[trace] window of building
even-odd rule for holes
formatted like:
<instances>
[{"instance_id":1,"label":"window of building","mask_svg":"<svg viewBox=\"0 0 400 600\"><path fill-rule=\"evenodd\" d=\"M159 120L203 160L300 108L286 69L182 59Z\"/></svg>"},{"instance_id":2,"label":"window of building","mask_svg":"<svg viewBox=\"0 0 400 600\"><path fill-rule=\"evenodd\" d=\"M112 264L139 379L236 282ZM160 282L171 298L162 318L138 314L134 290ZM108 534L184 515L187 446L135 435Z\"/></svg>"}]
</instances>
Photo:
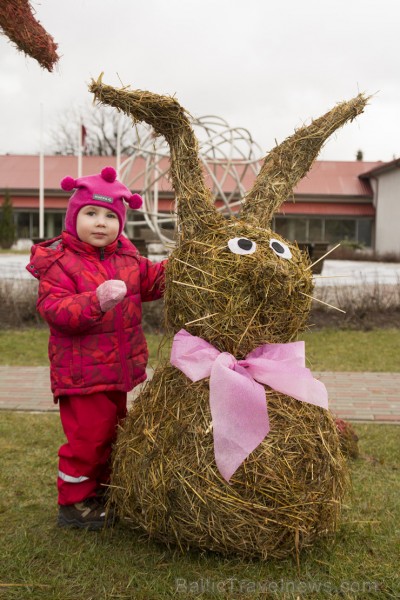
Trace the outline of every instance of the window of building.
<instances>
[{"instance_id":1,"label":"window of building","mask_svg":"<svg viewBox=\"0 0 400 600\"><path fill-rule=\"evenodd\" d=\"M16 233L18 238L27 239L31 239L31 217L30 213L24 212L14 213L16 228Z\"/></svg>"},{"instance_id":2,"label":"window of building","mask_svg":"<svg viewBox=\"0 0 400 600\"><path fill-rule=\"evenodd\" d=\"M283 237L289 240L307 241L307 218L295 218L275 217L275 231Z\"/></svg>"},{"instance_id":3,"label":"window of building","mask_svg":"<svg viewBox=\"0 0 400 600\"><path fill-rule=\"evenodd\" d=\"M36 212L14 212L17 234L18 239L33 239L39 237L39 214L37 210ZM64 213L58 212L51 212L45 211L45 220L44 224L45 228L45 238L51 238L60 235L63 229L64 221Z\"/></svg>"},{"instance_id":4,"label":"window of building","mask_svg":"<svg viewBox=\"0 0 400 600\"><path fill-rule=\"evenodd\" d=\"M275 217L273 221L272 227L274 231L283 237L289 240L288 235L288 221L286 218L282 217Z\"/></svg>"},{"instance_id":5,"label":"window of building","mask_svg":"<svg viewBox=\"0 0 400 600\"><path fill-rule=\"evenodd\" d=\"M20 239L31 239L38 236L39 232L39 213L17 212L15 214L15 218L17 237Z\"/></svg>"},{"instance_id":6,"label":"window of building","mask_svg":"<svg viewBox=\"0 0 400 600\"><path fill-rule=\"evenodd\" d=\"M337 219L326 219L325 224L325 240L332 243L339 242L343 240L356 241L356 219L349 220Z\"/></svg>"},{"instance_id":7,"label":"window of building","mask_svg":"<svg viewBox=\"0 0 400 600\"><path fill-rule=\"evenodd\" d=\"M306 241L324 241L324 220L321 218L309 218L308 221L308 235Z\"/></svg>"},{"instance_id":8,"label":"window of building","mask_svg":"<svg viewBox=\"0 0 400 600\"><path fill-rule=\"evenodd\" d=\"M31 237L34 238L38 238L39 236L39 213L31 213L31 231L32 233Z\"/></svg>"},{"instance_id":9,"label":"window of building","mask_svg":"<svg viewBox=\"0 0 400 600\"><path fill-rule=\"evenodd\" d=\"M372 219L359 219L357 222L357 241L361 243L368 248L372 246Z\"/></svg>"},{"instance_id":10,"label":"window of building","mask_svg":"<svg viewBox=\"0 0 400 600\"><path fill-rule=\"evenodd\" d=\"M313 242L325 241L331 243L336 243L345 240L357 242L367 247L372 247L372 242L373 220L369 218L344 218L314 217L274 217L272 229L287 239L291 241L314 243Z\"/></svg>"},{"instance_id":11,"label":"window of building","mask_svg":"<svg viewBox=\"0 0 400 600\"><path fill-rule=\"evenodd\" d=\"M46 210L45 215L45 238L51 238L56 237L60 235L63 229L64 223L64 213L47 212Z\"/></svg>"}]
</instances>

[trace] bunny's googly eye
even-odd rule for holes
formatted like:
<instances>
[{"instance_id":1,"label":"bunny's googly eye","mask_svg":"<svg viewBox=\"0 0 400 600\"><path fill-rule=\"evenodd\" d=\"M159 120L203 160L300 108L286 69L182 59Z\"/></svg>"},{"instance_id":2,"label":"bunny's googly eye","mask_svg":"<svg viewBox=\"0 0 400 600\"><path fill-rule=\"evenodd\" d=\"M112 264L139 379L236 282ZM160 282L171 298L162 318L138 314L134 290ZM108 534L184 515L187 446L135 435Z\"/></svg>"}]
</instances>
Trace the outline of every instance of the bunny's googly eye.
<instances>
[{"instance_id":1,"label":"bunny's googly eye","mask_svg":"<svg viewBox=\"0 0 400 600\"><path fill-rule=\"evenodd\" d=\"M269 245L276 255L280 257L288 260L292 258L292 254L288 246L282 242L279 241L275 239L271 239Z\"/></svg>"},{"instance_id":2,"label":"bunny's googly eye","mask_svg":"<svg viewBox=\"0 0 400 600\"><path fill-rule=\"evenodd\" d=\"M228 246L231 251L236 254L243 255L251 254L255 252L256 248L256 243L248 238L233 238L228 241Z\"/></svg>"}]
</instances>

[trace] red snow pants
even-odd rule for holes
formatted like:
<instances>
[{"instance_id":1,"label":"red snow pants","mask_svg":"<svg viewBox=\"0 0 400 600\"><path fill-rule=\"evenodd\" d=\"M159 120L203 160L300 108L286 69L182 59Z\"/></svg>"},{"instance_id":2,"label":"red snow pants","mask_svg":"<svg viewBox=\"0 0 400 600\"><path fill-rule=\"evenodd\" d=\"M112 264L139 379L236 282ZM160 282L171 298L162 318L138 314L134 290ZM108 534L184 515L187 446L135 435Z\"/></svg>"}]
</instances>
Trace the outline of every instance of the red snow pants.
<instances>
[{"instance_id":1,"label":"red snow pants","mask_svg":"<svg viewBox=\"0 0 400 600\"><path fill-rule=\"evenodd\" d=\"M59 448L58 497L58 504L65 505L80 502L91 496L95 496L101 485L108 483L110 474L110 457L113 444L116 438L117 426L127 413L127 396L125 392L113 391L84 395L62 396L59 400L61 422L68 442Z\"/></svg>"}]
</instances>

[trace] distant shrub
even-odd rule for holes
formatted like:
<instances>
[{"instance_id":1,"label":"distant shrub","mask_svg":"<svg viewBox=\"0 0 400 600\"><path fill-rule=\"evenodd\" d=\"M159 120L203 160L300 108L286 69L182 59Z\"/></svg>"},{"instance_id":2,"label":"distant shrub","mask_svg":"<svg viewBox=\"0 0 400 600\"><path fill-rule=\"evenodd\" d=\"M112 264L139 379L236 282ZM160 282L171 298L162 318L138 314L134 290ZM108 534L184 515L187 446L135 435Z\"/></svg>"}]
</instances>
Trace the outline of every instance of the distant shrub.
<instances>
[{"instance_id":1,"label":"distant shrub","mask_svg":"<svg viewBox=\"0 0 400 600\"><path fill-rule=\"evenodd\" d=\"M4 249L9 249L13 244L15 240L16 236L16 230L14 222L13 211L12 203L10 195L8 190L6 190L4 196L4 200L2 206L2 210L0 218L0 247Z\"/></svg>"},{"instance_id":2,"label":"distant shrub","mask_svg":"<svg viewBox=\"0 0 400 600\"><path fill-rule=\"evenodd\" d=\"M34 325L45 324L36 309L37 293L38 283L35 279L30 280L20 279L0 279L0 328L20 327ZM142 322L144 330L148 333L160 333L163 329L164 304L162 299L155 302L149 302L143 303L143 317Z\"/></svg>"},{"instance_id":3,"label":"distant shrub","mask_svg":"<svg viewBox=\"0 0 400 600\"><path fill-rule=\"evenodd\" d=\"M39 324L42 320L36 310L37 290L37 281L0 279L0 327L16 327Z\"/></svg>"},{"instance_id":4,"label":"distant shrub","mask_svg":"<svg viewBox=\"0 0 400 600\"><path fill-rule=\"evenodd\" d=\"M310 323L319 327L330 326L368 330L374 327L400 326L400 278L395 284L369 283L365 282L358 285L335 285L317 288L313 294L317 299L337 307L346 313L341 313L316 301L313 302L310 318Z\"/></svg>"},{"instance_id":5,"label":"distant shrub","mask_svg":"<svg viewBox=\"0 0 400 600\"><path fill-rule=\"evenodd\" d=\"M336 326L345 328L368 329L374 326L385 326L390 323L394 326L400 326L400 279L397 284L389 285L378 283L355 286L347 286L339 285L319 287L314 291L314 296L321 300L344 310L345 314L324 306L317 302L313 302L310 318L310 322L318 326ZM36 309L37 293L37 280L12 280L0 279L0 328L19 327L45 324ZM144 302L142 308L143 313L142 323L145 333L162 333L164 324L164 301L161 299L155 302Z\"/></svg>"},{"instance_id":6,"label":"distant shrub","mask_svg":"<svg viewBox=\"0 0 400 600\"><path fill-rule=\"evenodd\" d=\"M363 245L356 242L350 242L346 240L333 252L329 256L330 259L341 260L349 260L377 262L396 263L400 263L400 253L390 252L381 253L366 249Z\"/></svg>"}]
</instances>

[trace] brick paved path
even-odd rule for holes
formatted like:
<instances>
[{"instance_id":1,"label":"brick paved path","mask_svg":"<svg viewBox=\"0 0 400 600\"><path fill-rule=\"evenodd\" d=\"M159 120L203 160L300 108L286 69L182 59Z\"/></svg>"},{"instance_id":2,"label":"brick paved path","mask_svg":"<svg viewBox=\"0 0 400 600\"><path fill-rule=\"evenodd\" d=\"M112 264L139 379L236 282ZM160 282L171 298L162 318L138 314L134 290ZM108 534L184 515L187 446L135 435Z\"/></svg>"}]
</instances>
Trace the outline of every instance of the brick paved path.
<instances>
[{"instance_id":1,"label":"brick paved path","mask_svg":"<svg viewBox=\"0 0 400 600\"><path fill-rule=\"evenodd\" d=\"M330 408L339 417L353 421L375 422L400 424L400 373L367 373L345 372L315 372L315 376L323 381L328 389ZM50 391L48 367L14 367L0 366L0 409L31 411L57 411L58 407L53 404ZM131 392L130 399L134 396Z\"/></svg>"}]
</instances>

